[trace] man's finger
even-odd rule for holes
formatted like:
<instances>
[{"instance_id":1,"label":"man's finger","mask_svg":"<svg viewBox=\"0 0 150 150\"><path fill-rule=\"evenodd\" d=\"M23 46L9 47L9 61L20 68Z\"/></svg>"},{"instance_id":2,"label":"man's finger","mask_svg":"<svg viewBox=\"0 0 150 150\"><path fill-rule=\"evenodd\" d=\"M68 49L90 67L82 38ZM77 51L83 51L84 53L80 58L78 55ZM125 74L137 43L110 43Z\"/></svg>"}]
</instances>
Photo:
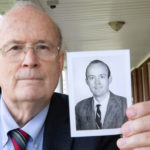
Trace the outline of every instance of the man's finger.
<instances>
[{"instance_id":1,"label":"man's finger","mask_svg":"<svg viewBox=\"0 0 150 150\"><path fill-rule=\"evenodd\" d=\"M137 148L149 147L150 145L150 132L146 132L138 134L125 138L122 138L117 141L117 145L119 148L124 150L133 149L133 150Z\"/></svg>"},{"instance_id":2,"label":"man's finger","mask_svg":"<svg viewBox=\"0 0 150 150\"><path fill-rule=\"evenodd\" d=\"M141 148L137 148L133 150L150 150L150 147L145 147Z\"/></svg>"},{"instance_id":3,"label":"man's finger","mask_svg":"<svg viewBox=\"0 0 150 150\"><path fill-rule=\"evenodd\" d=\"M123 135L123 137L126 137L141 133L143 132L150 131L150 115L147 115L147 116L139 118L135 120L131 120L127 122L124 124L123 125L121 128L121 131ZM144 129L143 127L144 125Z\"/></svg>"},{"instance_id":4,"label":"man's finger","mask_svg":"<svg viewBox=\"0 0 150 150\"><path fill-rule=\"evenodd\" d=\"M132 120L146 115L150 114L150 101L146 101L148 102L144 102L138 103L129 107L126 112L128 118Z\"/></svg>"}]
</instances>

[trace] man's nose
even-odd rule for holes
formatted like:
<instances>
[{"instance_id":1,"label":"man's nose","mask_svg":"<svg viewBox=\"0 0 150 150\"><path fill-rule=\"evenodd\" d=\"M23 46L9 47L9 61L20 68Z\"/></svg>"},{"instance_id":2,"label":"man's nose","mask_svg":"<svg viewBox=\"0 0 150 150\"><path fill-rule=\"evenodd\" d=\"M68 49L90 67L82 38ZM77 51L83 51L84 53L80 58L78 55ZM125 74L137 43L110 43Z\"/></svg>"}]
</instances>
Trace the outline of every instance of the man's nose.
<instances>
[{"instance_id":1,"label":"man's nose","mask_svg":"<svg viewBox=\"0 0 150 150\"><path fill-rule=\"evenodd\" d=\"M29 49L28 47L24 53L24 56L22 64L23 67L27 67L32 68L37 67L39 65L39 61L35 53L33 48L31 47L29 47Z\"/></svg>"},{"instance_id":2,"label":"man's nose","mask_svg":"<svg viewBox=\"0 0 150 150\"><path fill-rule=\"evenodd\" d=\"M96 79L95 77L95 84L101 84L101 80L98 76Z\"/></svg>"}]
</instances>

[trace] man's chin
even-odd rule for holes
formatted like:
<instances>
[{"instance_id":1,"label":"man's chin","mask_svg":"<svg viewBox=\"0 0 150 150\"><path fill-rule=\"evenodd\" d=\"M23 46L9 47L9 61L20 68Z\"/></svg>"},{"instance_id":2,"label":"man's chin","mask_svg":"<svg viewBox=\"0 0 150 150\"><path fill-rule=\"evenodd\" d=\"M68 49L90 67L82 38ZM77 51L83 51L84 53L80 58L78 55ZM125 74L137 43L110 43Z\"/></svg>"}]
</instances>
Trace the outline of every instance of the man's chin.
<instances>
[{"instance_id":1,"label":"man's chin","mask_svg":"<svg viewBox=\"0 0 150 150\"><path fill-rule=\"evenodd\" d=\"M101 97L105 94L101 93L95 93L93 94L97 97Z\"/></svg>"},{"instance_id":2,"label":"man's chin","mask_svg":"<svg viewBox=\"0 0 150 150\"><path fill-rule=\"evenodd\" d=\"M20 97L20 99L29 101L42 99L44 96L42 92L42 91L37 88L24 88L26 89L22 89L17 95L19 95L16 97Z\"/></svg>"}]
</instances>

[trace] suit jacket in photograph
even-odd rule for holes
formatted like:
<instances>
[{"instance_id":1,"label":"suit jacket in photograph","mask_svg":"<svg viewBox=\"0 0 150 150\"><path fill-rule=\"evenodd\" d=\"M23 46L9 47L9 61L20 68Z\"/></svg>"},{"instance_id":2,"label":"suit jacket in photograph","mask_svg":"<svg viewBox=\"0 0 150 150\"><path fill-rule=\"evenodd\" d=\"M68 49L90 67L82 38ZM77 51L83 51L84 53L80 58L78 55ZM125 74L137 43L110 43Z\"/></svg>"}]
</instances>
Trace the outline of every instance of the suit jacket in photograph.
<instances>
[{"instance_id":1,"label":"suit jacket in photograph","mask_svg":"<svg viewBox=\"0 0 150 150\"><path fill-rule=\"evenodd\" d=\"M72 138L70 134L69 114L68 97L68 96L62 94L54 93L53 97L52 95L49 111L45 122L44 134L43 141L43 150L119 150L116 145L116 142L119 137L120 139L120 135L112 136L108 136L84 137Z\"/></svg>"},{"instance_id":2,"label":"suit jacket in photograph","mask_svg":"<svg viewBox=\"0 0 150 150\"><path fill-rule=\"evenodd\" d=\"M122 124L126 121L127 121L126 112L127 105L127 101L125 97L123 97L116 95L111 92L110 91L110 96L109 101L107 106L107 110L105 115L104 122L102 126L102 129L119 128L120 128ZM85 99L81 101L78 103L77 104L75 109L76 113L76 129L78 130L82 130L97 129L95 118L94 103L93 97L92 97Z\"/></svg>"}]
</instances>

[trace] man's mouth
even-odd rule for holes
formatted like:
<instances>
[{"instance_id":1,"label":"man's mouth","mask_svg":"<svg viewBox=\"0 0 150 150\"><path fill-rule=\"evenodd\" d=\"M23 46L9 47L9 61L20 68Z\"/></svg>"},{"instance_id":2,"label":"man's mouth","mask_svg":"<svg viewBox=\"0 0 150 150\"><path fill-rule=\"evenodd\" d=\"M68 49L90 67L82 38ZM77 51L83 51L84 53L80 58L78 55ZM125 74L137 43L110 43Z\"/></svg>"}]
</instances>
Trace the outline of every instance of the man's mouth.
<instances>
[{"instance_id":1,"label":"man's mouth","mask_svg":"<svg viewBox=\"0 0 150 150\"><path fill-rule=\"evenodd\" d=\"M97 89L102 89L104 87L100 86L98 86L93 88Z\"/></svg>"},{"instance_id":2,"label":"man's mouth","mask_svg":"<svg viewBox=\"0 0 150 150\"><path fill-rule=\"evenodd\" d=\"M42 78L30 77L26 77L28 78L21 78L18 80L42 80Z\"/></svg>"}]
</instances>

